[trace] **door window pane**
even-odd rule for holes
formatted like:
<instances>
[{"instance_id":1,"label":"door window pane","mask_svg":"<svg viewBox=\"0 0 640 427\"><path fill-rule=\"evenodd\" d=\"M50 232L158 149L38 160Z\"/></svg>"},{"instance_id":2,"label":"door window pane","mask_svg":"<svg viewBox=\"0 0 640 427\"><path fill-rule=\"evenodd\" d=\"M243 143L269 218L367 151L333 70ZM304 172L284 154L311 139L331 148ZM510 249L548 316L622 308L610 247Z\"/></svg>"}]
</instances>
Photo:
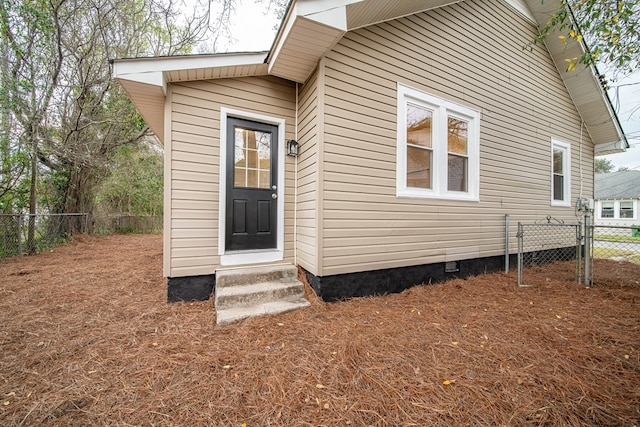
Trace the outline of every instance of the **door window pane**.
<instances>
[{"instance_id":1,"label":"door window pane","mask_svg":"<svg viewBox=\"0 0 640 427\"><path fill-rule=\"evenodd\" d=\"M259 188L268 189L271 185L270 179L271 175L270 171L271 161L271 133L257 131L236 127L235 132L234 161L235 159L234 172L234 184L236 188Z\"/></svg>"}]
</instances>

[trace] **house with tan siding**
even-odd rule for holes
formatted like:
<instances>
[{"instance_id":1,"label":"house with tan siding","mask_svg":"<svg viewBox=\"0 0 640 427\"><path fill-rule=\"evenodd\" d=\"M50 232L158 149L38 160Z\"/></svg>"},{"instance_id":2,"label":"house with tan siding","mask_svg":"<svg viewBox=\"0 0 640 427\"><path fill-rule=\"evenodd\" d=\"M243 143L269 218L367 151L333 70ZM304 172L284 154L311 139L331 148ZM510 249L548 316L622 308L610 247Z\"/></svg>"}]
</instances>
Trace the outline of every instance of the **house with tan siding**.
<instances>
[{"instance_id":1,"label":"house with tan siding","mask_svg":"<svg viewBox=\"0 0 640 427\"><path fill-rule=\"evenodd\" d=\"M558 5L538 0L292 0L270 51L264 52L114 60L113 72L165 149L164 267L170 301L209 298L223 270L286 264L302 267L317 293L326 300L399 291L413 285L501 269L505 259L516 253L516 222L548 217L575 222L577 197L593 198L593 157L623 150L629 146L595 69L581 66L566 72L565 59L579 56L585 47L579 43L562 44L556 33L548 36L546 44L525 49ZM505 214L512 219L505 229Z\"/></svg>"}]
</instances>

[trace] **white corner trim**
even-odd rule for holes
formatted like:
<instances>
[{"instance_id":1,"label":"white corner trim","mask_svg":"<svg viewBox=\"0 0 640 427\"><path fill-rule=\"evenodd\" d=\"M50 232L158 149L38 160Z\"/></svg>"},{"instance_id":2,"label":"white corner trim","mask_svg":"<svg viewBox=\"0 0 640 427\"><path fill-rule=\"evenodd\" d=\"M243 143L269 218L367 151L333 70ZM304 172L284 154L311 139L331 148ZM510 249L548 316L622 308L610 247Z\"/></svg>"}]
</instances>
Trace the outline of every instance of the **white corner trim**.
<instances>
[{"instance_id":1,"label":"white corner trim","mask_svg":"<svg viewBox=\"0 0 640 427\"><path fill-rule=\"evenodd\" d=\"M163 170L164 177L163 196L163 277L172 277L171 265L172 253L172 239L173 231L171 226L173 214L172 207L172 188L173 184L172 167L172 152L173 146L171 136L173 126L172 119L172 91L169 91L166 96L164 108L164 139L163 145L164 147Z\"/></svg>"},{"instance_id":2,"label":"white corner trim","mask_svg":"<svg viewBox=\"0 0 640 427\"><path fill-rule=\"evenodd\" d=\"M219 197L218 232L218 253L221 257L221 265L231 265L268 262L282 260L284 251L285 183L285 159L286 155L285 132L285 119L224 107L220 107L220 141ZM227 138L226 125L228 117L245 119L278 126L278 174L277 225L276 248L268 250L248 251L226 253L225 243L226 223L226 164Z\"/></svg>"}]
</instances>

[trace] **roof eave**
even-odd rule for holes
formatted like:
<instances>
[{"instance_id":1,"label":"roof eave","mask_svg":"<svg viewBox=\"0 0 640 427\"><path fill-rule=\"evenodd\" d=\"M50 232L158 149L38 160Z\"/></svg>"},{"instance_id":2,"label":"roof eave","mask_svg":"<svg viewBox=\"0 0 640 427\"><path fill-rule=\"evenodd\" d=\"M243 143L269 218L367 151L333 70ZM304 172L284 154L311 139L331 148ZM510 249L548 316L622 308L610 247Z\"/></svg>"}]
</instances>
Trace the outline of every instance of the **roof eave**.
<instances>
[{"instance_id":1,"label":"roof eave","mask_svg":"<svg viewBox=\"0 0 640 427\"><path fill-rule=\"evenodd\" d=\"M226 77L242 77L260 75L266 75L268 71L265 62L268 52L252 52L250 53L202 55L120 59L112 61L112 75L121 85L127 93L135 106L151 129L160 141L164 144L164 108L167 83L174 82Z\"/></svg>"},{"instance_id":2,"label":"roof eave","mask_svg":"<svg viewBox=\"0 0 640 427\"><path fill-rule=\"evenodd\" d=\"M565 66L567 58L580 58L587 48L584 42L570 41L565 44L560 40L560 31L555 31L545 36L545 44L568 91L594 145L594 155L603 155L624 152L629 146L616 113L606 92L600 80L600 75L596 67L592 66L577 65L575 69L569 72ZM526 0L529 8L539 25L545 24L560 5L552 2L542 2L538 0Z\"/></svg>"},{"instance_id":3,"label":"roof eave","mask_svg":"<svg viewBox=\"0 0 640 427\"><path fill-rule=\"evenodd\" d=\"M315 69L319 61L344 35L348 31L395 19L462 1L463 0L404 0L400 2L390 2L386 0L294 0L289 6L268 58L269 73L293 81L304 83Z\"/></svg>"}]
</instances>

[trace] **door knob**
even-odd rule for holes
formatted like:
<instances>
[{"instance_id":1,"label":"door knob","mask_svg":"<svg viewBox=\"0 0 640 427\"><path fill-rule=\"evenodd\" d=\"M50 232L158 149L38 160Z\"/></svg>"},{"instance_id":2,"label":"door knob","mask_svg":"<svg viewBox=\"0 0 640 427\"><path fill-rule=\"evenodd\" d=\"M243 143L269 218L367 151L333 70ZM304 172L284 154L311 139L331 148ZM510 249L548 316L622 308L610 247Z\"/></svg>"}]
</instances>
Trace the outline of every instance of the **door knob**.
<instances>
[{"instance_id":1,"label":"door knob","mask_svg":"<svg viewBox=\"0 0 640 427\"><path fill-rule=\"evenodd\" d=\"M277 199L277 197L278 197L276 193L272 193L272 199Z\"/></svg>"}]
</instances>

